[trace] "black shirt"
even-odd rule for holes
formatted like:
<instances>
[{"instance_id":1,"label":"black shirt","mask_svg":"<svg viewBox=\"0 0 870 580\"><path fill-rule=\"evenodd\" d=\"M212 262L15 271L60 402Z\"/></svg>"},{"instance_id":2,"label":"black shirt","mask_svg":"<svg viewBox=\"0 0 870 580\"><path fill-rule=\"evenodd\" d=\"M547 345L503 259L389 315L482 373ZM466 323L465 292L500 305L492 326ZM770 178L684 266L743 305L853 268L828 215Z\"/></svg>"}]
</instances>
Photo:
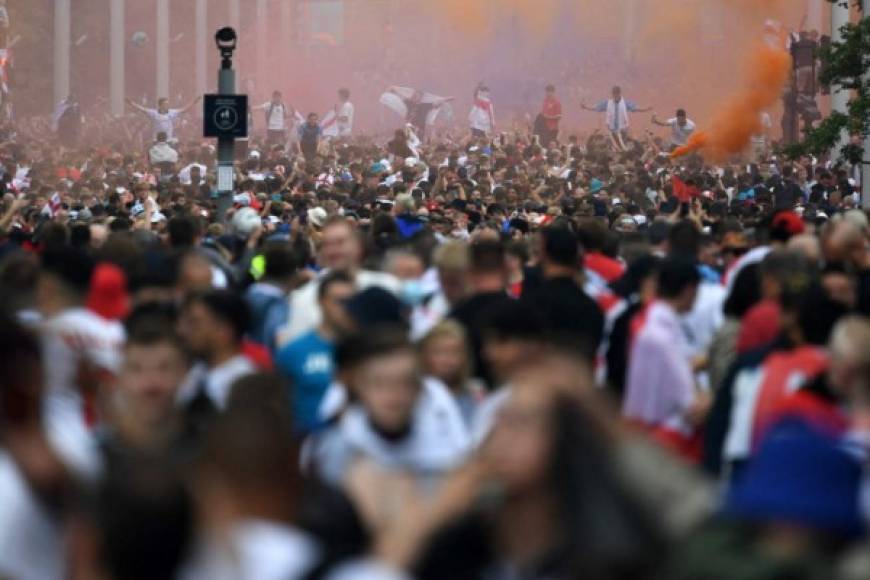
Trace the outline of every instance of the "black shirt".
<instances>
[{"instance_id":1,"label":"black shirt","mask_svg":"<svg viewBox=\"0 0 870 580\"><path fill-rule=\"evenodd\" d=\"M602 339L604 328L604 316L597 303L588 296L572 277L565 276L545 279L535 288L524 291L522 299L541 314L551 334L561 339L569 340L573 345L577 346L592 360Z\"/></svg>"},{"instance_id":2,"label":"black shirt","mask_svg":"<svg viewBox=\"0 0 870 580\"><path fill-rule=\"evenodd\" d=\"M487 319L492 311L502 305L513 300L504 292L493 292L473 295L456 305L450 314L451 318L461 323L467 332L474 357L475 369L474 376L480 378L493 388L499 386L493 384L494 378L491 370L483 357L483 339L481 333L481 326Z\"/></svg>"},{"instance_id":3,"label":"black shirt","mask_svg":"<svg viewBox=\"0 0 870 580\"><path fill-rule=\"evenodd\" d=\"M434 106L432 103L422 103L424 102L413 103L409 101L406 101L407 111L407 122L414 126L416 128L421 131L425 129L427 117Z\"/></svg>"}]
</instances>

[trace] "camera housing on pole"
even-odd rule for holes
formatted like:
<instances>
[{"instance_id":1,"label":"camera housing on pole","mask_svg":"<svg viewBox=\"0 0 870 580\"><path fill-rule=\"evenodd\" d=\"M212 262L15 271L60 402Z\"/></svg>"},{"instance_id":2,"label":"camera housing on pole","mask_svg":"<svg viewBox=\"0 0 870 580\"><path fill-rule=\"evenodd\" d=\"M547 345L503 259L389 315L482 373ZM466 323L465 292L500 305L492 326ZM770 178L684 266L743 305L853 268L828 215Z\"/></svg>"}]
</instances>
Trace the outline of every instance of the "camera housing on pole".
<instances>
[{"instance_id":1,"label":"camera housing on pole","mask_svg":"<svg viewBox=\"0 0 870 580\"><path fill-rule=\"evenodd\" d=\"M217 165L217 208L219 221L224 221L228 210L231 206L234 186L234 147L236 138L247 138L247 95L237 95L235 88L235 72L233 68L233 54L237 45L237 36L235 30L228 26L216 31L215 42L221 57L221 67L218 74L218 94L205 95L203 116L204 122L204 136L218 138Z\"/></svg>"}]
</instances>

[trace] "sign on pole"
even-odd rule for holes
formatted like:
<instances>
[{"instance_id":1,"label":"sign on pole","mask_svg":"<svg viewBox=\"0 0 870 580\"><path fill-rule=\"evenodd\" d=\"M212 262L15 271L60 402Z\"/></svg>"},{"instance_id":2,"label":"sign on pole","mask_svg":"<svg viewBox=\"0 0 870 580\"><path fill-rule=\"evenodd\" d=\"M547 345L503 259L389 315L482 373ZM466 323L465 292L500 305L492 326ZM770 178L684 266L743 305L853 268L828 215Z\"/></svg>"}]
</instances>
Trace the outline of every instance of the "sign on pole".
<instances>
[{"instance_id":1,"label":"sign on pole","mask_svg":"<svg viewBox=\"0 0 870 580\"><path fill-rule=\"evenodd\" d=\"M248 129L247 125L248 99L247 95L213 95L205 95L204 102L204 137L211 138L227 138L232 139L248 137Z\"/></svg>"}]
</instances>

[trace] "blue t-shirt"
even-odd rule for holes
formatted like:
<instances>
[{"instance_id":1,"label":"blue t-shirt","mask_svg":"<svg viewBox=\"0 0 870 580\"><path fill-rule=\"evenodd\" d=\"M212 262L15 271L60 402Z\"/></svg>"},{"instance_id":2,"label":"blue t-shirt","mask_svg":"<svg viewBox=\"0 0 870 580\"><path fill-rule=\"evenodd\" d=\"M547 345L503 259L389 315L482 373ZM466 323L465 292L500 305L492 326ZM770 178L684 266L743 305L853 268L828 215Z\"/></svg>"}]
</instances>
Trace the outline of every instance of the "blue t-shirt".
<instances>
[{"instance_id":1,"label":"blue t-shirt","mask_svg":"<svg viewBox=\"0 0 870 580\"><path fill-rule=\"evenodd\" d=\"M334 366L334 344L321 337L316 330L312 330L289 343L279 350L275 359L276 364L283 376L289 379L290 383L289 393L297 431L310 432L319 426L318 410L325 394L333 378Z\"/></svg>"}]
</instances>

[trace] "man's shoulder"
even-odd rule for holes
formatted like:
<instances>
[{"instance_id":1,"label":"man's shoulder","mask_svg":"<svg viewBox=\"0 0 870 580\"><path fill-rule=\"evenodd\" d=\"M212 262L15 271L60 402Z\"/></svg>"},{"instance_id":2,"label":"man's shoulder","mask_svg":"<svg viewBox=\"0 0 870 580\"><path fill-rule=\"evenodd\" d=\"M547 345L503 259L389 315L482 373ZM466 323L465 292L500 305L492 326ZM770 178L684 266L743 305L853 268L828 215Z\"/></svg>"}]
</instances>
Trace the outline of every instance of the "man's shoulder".
<instances>
[{"instance_id":1,"label":"man's shoulder","mask_svg":"<svg viewBox=\"0 0 870 580\"><path fill-rule=\"evenodd\" d=\"M460 318L466 317L470 318L478 316L482 310L509 302L513 299L505 293L486 293L482 294L476 294L466 298L458 303L451 312L451 317Z\"/></svg>"},{"instance_id":2,"label":"man's shoulder","mask_svg":"<svg viewBox=\"0 0 870 580\"><path fill-rule=\"evenodd\" d=\"M398 292L400 284L397 278L391 274L372 270L361 270L357 276L358 287L365 288L372 286L377 286L382 287L394 293Z\"/></svg>"},{"instance_id":3,"label":"man's shoulder","mask_svg":"<svg viewBox=\"0 0 870 580\"><path fill-rule=\"evenodd\" d=\"M311 351L322 345L322 341L317 334L316 330L312 329L299 335L287 343L278 350L278 357L292 359L300 355Z\"/></svg>"}]
</instances>

